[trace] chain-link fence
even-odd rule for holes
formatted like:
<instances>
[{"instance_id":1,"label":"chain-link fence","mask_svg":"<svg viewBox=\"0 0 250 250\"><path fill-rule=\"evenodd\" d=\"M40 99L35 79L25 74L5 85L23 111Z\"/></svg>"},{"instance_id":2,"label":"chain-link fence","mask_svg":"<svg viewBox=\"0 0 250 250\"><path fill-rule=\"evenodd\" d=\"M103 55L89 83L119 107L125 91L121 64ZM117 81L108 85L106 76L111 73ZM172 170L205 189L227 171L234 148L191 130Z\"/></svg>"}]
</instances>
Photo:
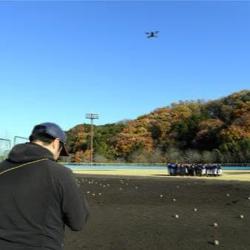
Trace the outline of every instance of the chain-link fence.
<instances>
[{"instance_id":1,"label":"chain-link fence","mask_svg":"<svg viewBox=\"0 0 250 250\"><path fill-rule=\"evenodd\" d=\"M2 160L6 158L11 148L11 141L10 139L0 138L0 160Z\"/></svg>"}]
</instances>

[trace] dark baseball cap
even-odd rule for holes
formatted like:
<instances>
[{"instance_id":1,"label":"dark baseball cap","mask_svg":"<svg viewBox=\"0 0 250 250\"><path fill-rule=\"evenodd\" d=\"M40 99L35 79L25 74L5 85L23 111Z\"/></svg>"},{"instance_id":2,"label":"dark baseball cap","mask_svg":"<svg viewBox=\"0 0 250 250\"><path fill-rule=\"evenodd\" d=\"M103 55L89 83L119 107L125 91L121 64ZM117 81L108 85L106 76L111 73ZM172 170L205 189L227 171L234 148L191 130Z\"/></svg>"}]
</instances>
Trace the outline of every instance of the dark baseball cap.
<instances>
[{"instance_id":1,"label":"dark baseball cap","mask_svg":"<svg viewBox=\"0 0 250 250\"><path fill-rule=\"evenodd\" d=\"M60 156L67 156L69 155L66 148L66 140L67 138L65 133L57 124L49 122L45 122L37 125L33 128L32 133L30 137L35 134L45 134L53 138L58 138L61 143L62 147L62 149L60 153Z\"/></svg>"}]
</instances>

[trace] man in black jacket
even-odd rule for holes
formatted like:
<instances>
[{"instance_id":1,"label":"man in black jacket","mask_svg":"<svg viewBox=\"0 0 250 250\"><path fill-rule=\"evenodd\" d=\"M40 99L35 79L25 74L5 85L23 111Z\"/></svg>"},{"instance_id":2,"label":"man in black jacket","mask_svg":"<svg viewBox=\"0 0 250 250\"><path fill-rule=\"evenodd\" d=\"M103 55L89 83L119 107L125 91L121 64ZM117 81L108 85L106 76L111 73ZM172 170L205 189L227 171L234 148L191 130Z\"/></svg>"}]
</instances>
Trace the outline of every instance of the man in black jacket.
<instances>
[{"instance_id":1,"label":"man in black jacket","mask_svg":"<svg viewBox=\"0 0 250 250\"><path fill-rule=\"evenodd\" d=\"M57 125L53 123L43 123L34 127L30 139L30 143L16 145L11 151L7 159L0 164L0 250L59 250L63 249L63 241L65 224L74 231L78 231L82 229L88 218L88 207L84 197L81 197L71 170L55 162L60 155L68 155L65 146L66 136L62 129Z\"/></svg>"}]
</instances>

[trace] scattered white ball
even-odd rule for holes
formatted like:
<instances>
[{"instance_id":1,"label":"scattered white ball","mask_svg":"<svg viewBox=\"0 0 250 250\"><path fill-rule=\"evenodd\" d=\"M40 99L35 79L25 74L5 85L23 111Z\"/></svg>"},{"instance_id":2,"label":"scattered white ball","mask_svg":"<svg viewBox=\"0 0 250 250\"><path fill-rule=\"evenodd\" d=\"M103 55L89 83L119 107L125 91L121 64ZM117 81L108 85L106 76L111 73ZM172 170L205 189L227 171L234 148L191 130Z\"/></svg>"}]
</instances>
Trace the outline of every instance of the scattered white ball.
<instances>
[{"instance_id":1,"label":"scattered white ball","mask_svg":"<svg viewBox=\"0 0 250 250\"><path fill-rule=\"evenodd\" d=\"M175 198L171 199L174 201L172 202L176 202L176 199Z\"/></svg>"},{"instance_id":2,"label":"scattered white ball","mask_svg":"<svg viewBox=\"0 0 250 250\"><path fill-rule=\"evenodd\" d=\"M135 186L135 189L138 189L138 186Z\"/></svg>"},{"instance_id":3,"label":"scattered white ball","mask_svg":"<svg viewBox=\"0 0 250 250\"><path fill-rule=\"evenodd\" d=\"M95 195L95 193L92 193L93 198Z\"/></svg>"},{"instance_id":4,"label":"scattered white ball","mask_svg":"<svg viewBox=\"0 0 250 250\"><path fill-rule=\"evenodd\" d=\"M88 194L91 192L89 191L85 192Z\"/></svg>"},{"instance_id":5,"label":"scattered white ball","mask_svg":"<svg viewBox=\"0 0 250 250\"><path fill-rule=\"evenodd\" d=\"M99 196L103 195L101 194L103 193L98 193Z\"/></svg>"},{"instance_id":6,"label":"scattered white ball","mask_svg":"<svg viewBox=\"0 0 250 250\"><path fill-rule=\"evenodd\" d=\"M214 222L213 225L214 227L218 227L218 223L216 222Z\"/></svg>"},{"instance_id":7,"label":"scattered white ball","mask_svg":"<svg viewBox=\"0 0 250 250\"><path fill-rule=\"evenodd\" d=\"M162 195L161 193L160 198L163 198L163 194Z\"/></svg>"},{"instance_id":8,"label":"scattered white ball","mask_svg":"<svg viewBox=\"0 0 250 250\"><path fill-rule=\"evenodd\" d=\"M228 193L225 195L228 197L230 197L230 194Z\"/></svg>"},{"instance_id":9,"label":"scattered white ball","mask_svg":"<svg viewBox=\"0 0 250 250\"><path fill-rule=\"evenodd\" d=\"M242 213L240 216L241 219L244 219L244 215Z\"/></svg>"},{"instance_id":10,"label":"scattered white ball","mask_svg":"<svg viewBox=\"0 0 250 250\"><path fill-rule=\"evenodd\" d=\"M196 212L199 210L196 208L193 209L195 213Z\"/></svg>"},{"instance_id":11,"label":"scattered white ball","mask_svg":"<svg viewBox=\"0 0 250 250\"><path fill-rule=\"evenodd\" d=\"M179 215L177 214L176 213L174 217L177 219L179 219Z\"/></svg>"},{"instance_id":12,"label":"scattered white ball","mask_svg":"<svg viewBox=\"0 0 250 250\"><path fill-rule=\"evenodd\" d=\"M218 240L214 240L214 245L219 245L219 241Z\"/></svg>"},{"instance_id":13,"label":"scattered white ball","mask_svg":"<svg viewBox=\"0 0 250 250\"><path fill-rule=\"evenodd\" d=\"M250 200L250 196L249 195L248 200Z\"/></svg>"}]
</instances>

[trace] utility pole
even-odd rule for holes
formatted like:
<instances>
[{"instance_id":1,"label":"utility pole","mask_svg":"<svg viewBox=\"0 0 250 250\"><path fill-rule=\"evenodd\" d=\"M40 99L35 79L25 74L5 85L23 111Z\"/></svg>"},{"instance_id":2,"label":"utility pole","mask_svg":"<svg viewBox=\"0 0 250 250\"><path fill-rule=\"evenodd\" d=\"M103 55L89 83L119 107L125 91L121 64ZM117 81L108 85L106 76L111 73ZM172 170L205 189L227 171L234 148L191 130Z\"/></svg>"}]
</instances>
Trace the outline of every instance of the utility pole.
<instances>
[{"instance_id":1,"label":"utility pole","mask_svg":"<svg viewBox=\"0 0 250 250\"><path fill-rule=\"evenodd\" d=\"M90 152L91 150L90 155L90 162L91 166L93 162L93 143L94 133L93 120L95 119L99 119L99 115L98 114L88 113L87 113L85 117L91 121L91 137Z\"/></svg>"}]
</instances>

